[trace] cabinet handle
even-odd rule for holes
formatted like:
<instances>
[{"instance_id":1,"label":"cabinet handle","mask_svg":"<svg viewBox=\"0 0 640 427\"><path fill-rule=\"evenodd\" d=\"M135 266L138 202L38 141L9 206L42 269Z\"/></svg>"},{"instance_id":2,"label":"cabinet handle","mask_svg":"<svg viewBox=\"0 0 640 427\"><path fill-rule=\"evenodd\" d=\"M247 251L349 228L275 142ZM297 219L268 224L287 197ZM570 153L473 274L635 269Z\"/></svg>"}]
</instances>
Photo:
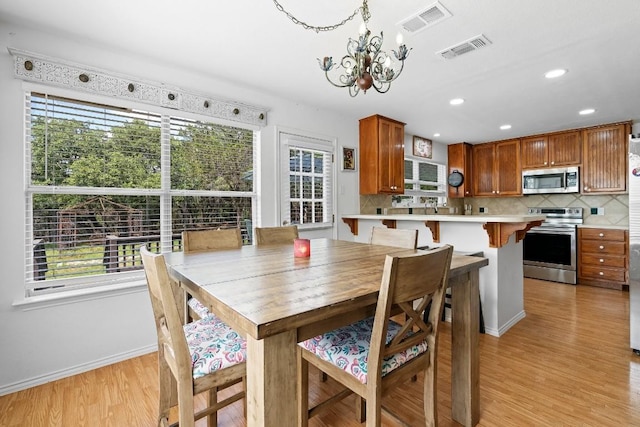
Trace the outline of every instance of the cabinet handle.
<instances>
[{"instance_id":1,"label":"cabinet handle","mask_svg":"<svg viewBox=\"0 0 640 427\"><path fill-rule=\"evenodd\" d=\"M599 259L599 262L602 263L605 261L603 259Z\"/></svg>"},{"instance_id":2,"label":"cabinet handle","mask_svg":"<svg viewBox=\"0 0 640 427\"><path fill-rule=\"evenodd\" d=\"M555 162L553 161L552 160L551 165L555 165Z\"/></svg>"},{"instance_id":3,"label":"cabinet handle","mask_svg":"<svg viewBox=\"0 0 640 427\"><path fill-rule=\"evenodd\" d=\"M604 233L599 233L599 237L604 237Z\"/></svg>"},{"instance_id":4,"label":"cabinet handle","mask_svg":"<svg viewBox=\"0 0 640 427\"><path fill-rule=\"evenodd\" d=\"M602 276L604 275L604 272L600 271L602 272L599 272L599 275Z\"/></svg>"},{"instance_id":5,"label":"cabinet handle","mask_svg":"<svg viewBox=\"0 0 640 427\"><path fill-rule=\"evenodd\" d=\"M544 163L545 167L548 163L546 160Z\"/></svg>"},{"instance_id":6,"label":"cabinet handle","mask_svg":"<svg viewBox=\"0 0 640 427\"><path fill-rule=\"evenodd\" d=\"M586 191L589 191L589 187L585 186L582 188Z\"/></svg>"},{"instance_id":7,"label":"cabinet handle","mask_svg":"<svg viewBox=\"0 0 640 427\"><path fill-rule=\"evenodd\" d=\"M601 246L600 244L599 249L604 250L604 246L602 244Z\"/></svg>"}]
</instances>

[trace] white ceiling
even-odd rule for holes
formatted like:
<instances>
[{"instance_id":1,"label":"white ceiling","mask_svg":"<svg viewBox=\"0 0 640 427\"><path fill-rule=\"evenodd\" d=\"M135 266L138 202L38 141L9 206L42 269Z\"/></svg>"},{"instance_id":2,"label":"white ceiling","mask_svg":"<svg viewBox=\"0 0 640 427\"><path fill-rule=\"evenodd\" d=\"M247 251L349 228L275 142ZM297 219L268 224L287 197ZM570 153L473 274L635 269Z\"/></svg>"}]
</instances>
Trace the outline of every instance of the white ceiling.
<instances>
[{"instance_id":1,"label":"white ceiling","mask_svg":"<svg viewBox=\"0 0 640 427\"><path fill-rule=\"evenodd\" d=\"M414 35L403 31L405 44L412 49L402 74L385 95L371 90L352 99L346 89L333 88L326 80L315 59L331 55L337 62L346 52L347 38L357 36L361 20L359 16L334 31L317 33L294 24L268 0L111 0L107 2L64 0L0 0L0 20L14 25L37 26L50 33L79 38L83 43L132 53L165 63L170 62L210 75L271 92L295 102L330 109L355 120L376 113L407 122L406 132L445 143L465 141L475 143L626 120L640 121L640 0L440 0L452 17ZM401 30L397 23L435 3L429 0L368 0L372 17L368 25L372 32L385 32L384 50L396 49L395 35ZM362 3L358 0L280 0L281 5L302 21L315 25L328 25L342 21ZM481 33L493 43L489 46L448 61L435 53ZM566 76L547 81L542 74L554 68L568 68ZM467 102L457 107L449 105L450 98L463 97ZM596 108L595 115L578 116L579 109ZM501 124L512 124L510 131L499 130Z\"/></svg>"}]
</instances>

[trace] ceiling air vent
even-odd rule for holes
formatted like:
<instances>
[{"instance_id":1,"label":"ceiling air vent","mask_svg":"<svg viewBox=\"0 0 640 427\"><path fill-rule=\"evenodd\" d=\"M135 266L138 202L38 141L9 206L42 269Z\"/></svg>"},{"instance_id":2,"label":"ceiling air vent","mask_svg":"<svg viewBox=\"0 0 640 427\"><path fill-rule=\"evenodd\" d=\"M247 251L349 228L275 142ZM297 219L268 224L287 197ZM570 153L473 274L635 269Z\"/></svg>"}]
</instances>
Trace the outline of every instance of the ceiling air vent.
<instances>
[{"instance_id":1,"label":"ceiling air vent","mask_svg":"<svg viewBox=\"0 0 640 427\"><path fill-rule=\"evenodd\" d=\"M450 59L481 48L491 44L491 43L485 36L481 34L463 42L456 45L440 51L436 53L447 59Z\"/></svg>"},{"instance_id":2,"label":"ceiling air vent","mask_svg":"<svg viewBox=\"0 0 640 427\"><path fill-rule=\"evenodd\" d=\"M421 31L442 21L451 16L451 13L444 8L438 1L428 7L402 21L398 24L405 30L410 33L415 33Z\"/></svg>"}]
</instances>

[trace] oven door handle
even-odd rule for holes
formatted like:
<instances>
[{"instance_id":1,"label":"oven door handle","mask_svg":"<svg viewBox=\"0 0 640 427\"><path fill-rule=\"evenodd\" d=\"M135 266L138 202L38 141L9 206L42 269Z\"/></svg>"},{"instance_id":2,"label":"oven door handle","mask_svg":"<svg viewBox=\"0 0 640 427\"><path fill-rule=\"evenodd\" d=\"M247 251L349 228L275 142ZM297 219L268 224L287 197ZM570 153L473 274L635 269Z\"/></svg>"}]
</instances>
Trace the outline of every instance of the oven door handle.
<instances>
[{"instance_id":1,"label":"oven door handle","mask_svg":"<svg viewBox=\"0 0 640 427\"><path fill-rule=\"evenodd\" d=\"M535 234L535 233L542 234L566 235L575 235L576 233L575 229L561 228L548 228L544 229L540 228L533 228L526 232L528 233Z\"/></svg>"}]
</instances>

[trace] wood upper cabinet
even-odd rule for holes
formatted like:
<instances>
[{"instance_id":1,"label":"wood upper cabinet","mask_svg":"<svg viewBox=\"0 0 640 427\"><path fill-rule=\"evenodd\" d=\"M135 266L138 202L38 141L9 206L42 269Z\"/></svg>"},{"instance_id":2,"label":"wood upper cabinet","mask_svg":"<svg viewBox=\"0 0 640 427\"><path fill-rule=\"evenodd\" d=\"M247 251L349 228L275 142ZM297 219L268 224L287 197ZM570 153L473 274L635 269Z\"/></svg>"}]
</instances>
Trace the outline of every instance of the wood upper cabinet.
<instances>
[{"instance_id":1,"label":"wood upper cabinet","mask_svg":"<svg viewBox=\"0 0 640 427\"><path fill-rule=\"evenodd\" d=\"M549 168L567 166L576 166L581 164L581 135L579 131L572 131L566 132L542 135L533 137L523 138L521 142L522 169L528 169Z\"/></svg>"},{"instance_id":2,"label":"wood upper cabinet","mask_svg":"<svg viewBox=\"0 0 640 427\"><path fill-rule=\"evenodd\" d=\"M514 196L522 194L521 181L521 163L520 140L517 139L503 141L483 144L473 145L472 150L473 164L472 168L474 189L473 196Z\"/></svg>"},{"instance_id":3,"label":"wood upper cabinet","mask_svg":"<svg viewBox=\"0 0 640 427\"><path fill-rule=\"evenodd\" d=\"M472 146L467 143L459 143L457 144L452 144L447 146L448 154L448 173L450 174L455 171L460 172L463 176L463 183L458 187L448 186L448 197L452 198L473 197L472 178Z\"/></svg>"},{"instance_id":4,"label":"wood upper cabinet","mask_svg":"<svg viewBox=\"0 0 640 427\"><path fill-rule=\"evenodd\" d=\"M581 175L582 186L581 193L586 194L617 193L625 192L627 188L627 159L628 135L630 131L630 123L621 123L582 130L583 159Z\"/></svg>"},{"instance_id":5,"label":"wood upper cabinet","mask_svg":"<svg viewBox=\"0 0 640 427\"><path fill-rule=\"evenodd\" d=\"M360 169L359 173L360 181L360 194L404 194L404 123L378 115L374 115L360 120L359 125Z\"/></svg>"}]
</instances>

